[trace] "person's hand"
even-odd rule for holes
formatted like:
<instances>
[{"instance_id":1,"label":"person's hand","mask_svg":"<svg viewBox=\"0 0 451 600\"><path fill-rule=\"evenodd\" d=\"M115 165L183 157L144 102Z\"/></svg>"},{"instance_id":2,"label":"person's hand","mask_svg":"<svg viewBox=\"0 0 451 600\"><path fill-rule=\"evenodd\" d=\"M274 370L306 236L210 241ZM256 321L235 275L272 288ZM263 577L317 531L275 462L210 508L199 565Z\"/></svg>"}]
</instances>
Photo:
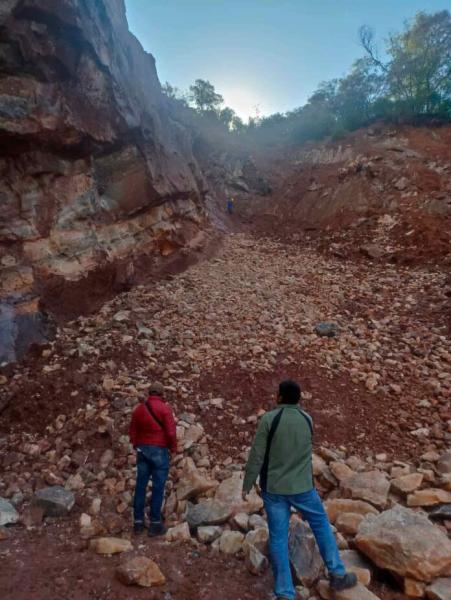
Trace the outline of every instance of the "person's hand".
<instances>
[{"instance_id":1,"label":"person's hand","mask_svg":"<svg viewBox=\"0 0 451 600\"><path fill-rule=\"evenodd\" d=\"M249 492L243 490L242 493L242 498L245 503L247 500L247 498L249 494Z\"/></svg>"}]
</instances>

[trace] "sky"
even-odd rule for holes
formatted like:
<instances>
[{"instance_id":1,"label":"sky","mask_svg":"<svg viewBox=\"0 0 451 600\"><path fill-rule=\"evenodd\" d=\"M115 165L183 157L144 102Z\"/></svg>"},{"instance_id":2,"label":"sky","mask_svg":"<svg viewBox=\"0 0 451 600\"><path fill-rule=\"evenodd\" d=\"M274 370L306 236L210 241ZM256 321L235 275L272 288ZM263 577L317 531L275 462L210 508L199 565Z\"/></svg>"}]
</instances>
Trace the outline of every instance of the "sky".
<instances>
[{"instance_id":1,"label":"sky","mask_svg":"<svg viewBox=\"0 0 451 600\"><path fill-rule=\"evenodd\" d=\"M410 19L420 10L431 12L451 8L451 0L125 0L130 31L136 35L146 50L154 55L160 80L186 91L196 78L208 79L223 96L226 104L246 120L249 116L264 115L290 110L304 104L320 82L345 75L355 59L364 54L358 43L358 30L361 25L370 25L381 43L392 32L399 31L406 19Z\"/></svg>"}]
</instances>

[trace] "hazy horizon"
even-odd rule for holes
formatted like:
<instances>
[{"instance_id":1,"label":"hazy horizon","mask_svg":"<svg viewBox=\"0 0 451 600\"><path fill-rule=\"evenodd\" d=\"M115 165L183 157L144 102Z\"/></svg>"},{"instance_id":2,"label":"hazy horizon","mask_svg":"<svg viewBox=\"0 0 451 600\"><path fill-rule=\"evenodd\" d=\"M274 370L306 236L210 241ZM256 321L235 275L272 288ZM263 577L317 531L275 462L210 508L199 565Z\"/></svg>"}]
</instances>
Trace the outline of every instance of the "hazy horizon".
<instances>
[{"instance_id":1,"label":"hazy horizon","mask_svg":"<svg viewBox=\"0 0 451 600\"><path fill-rule=\"evenodd\" d=\"M381 45L389 33L402 29L404 21L413 18L418 11L423 10L429 13L451 8L448 0L399 0L395 3L390 0L342 0L338 3L330 0L206 0L125 0L130 30L136 35L145 49L154 55L160 80L186 91L196 78L208 79L224 97L225 103L244 119L255 115L257 106L261 115L287 111L304 104L320 82L342 76L348 71L354 61L364 54L358 43L358 28L365 24L372 26Z\"/></svg>"}]
</instances>

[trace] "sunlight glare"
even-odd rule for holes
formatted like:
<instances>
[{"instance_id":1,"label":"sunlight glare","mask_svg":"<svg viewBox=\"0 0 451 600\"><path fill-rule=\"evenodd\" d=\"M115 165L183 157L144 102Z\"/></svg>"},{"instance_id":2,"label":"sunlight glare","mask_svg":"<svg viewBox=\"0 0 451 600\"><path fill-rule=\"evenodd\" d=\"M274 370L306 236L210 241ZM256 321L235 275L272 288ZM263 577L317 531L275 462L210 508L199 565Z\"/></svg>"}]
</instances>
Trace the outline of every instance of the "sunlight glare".
<instances>
[{"instance_id":1,"label":"sunlight glare","mask_svg":"<svg viewBox=\"0 0 451 600\"><path fill-rule=\"evenodd\" d=\"M249 117L261 116L261 99L257 94L248 89L236 87L238 88L230 88L221 92L224 98L225 105L233 109L240 118L247 122Z\"/></svg>"}]
</instances>

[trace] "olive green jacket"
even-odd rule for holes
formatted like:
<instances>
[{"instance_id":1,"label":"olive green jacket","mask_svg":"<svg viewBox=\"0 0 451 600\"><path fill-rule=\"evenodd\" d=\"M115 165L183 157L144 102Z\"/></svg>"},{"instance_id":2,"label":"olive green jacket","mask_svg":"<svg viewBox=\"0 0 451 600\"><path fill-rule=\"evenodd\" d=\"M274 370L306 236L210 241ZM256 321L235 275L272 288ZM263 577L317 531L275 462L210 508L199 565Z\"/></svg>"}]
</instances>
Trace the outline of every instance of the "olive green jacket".
<instances>
[{"instance_id":1,"label":"olive green jacket","mask_svg":"<svg viewBox=\"0 0 451 600\"><path fill-rule=\"evenodd\" d=\"M267 483L267 492L275 494L289 495L302 493L313 489L314 485L312 471L312 435L309 421L312 426L312 419L308 414L300 410L299 405L280 404L277 408L265 414L260 421L247 463L243 485L243 492L249 492L260 474L264 461L267 440L272 421L281 409L284 409L272 441L269 457Z\"/></svg>"}]
</instances>

